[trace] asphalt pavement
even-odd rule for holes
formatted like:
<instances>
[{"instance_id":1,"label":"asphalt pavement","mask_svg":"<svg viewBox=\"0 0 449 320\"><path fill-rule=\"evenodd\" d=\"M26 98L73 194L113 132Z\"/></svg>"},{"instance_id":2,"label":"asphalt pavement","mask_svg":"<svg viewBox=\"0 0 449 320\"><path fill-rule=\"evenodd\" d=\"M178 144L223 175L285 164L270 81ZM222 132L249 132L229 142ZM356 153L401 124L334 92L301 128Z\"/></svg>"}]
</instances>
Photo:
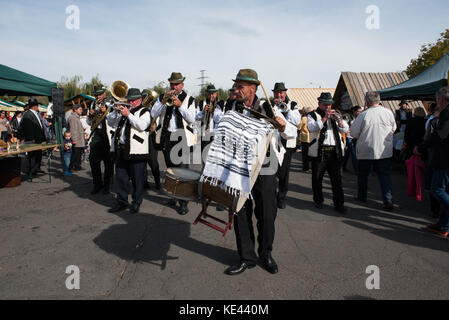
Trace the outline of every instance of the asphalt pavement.
<instances>
[{"instance_id":1,"label":"asphalt pavement","mask_svg":"<svg viewBox=\"0 0 449 320\"><path fill-rule=\"evenodd\" d=\"M67 177L63 176L57 155L53 161L51 184L47 175L40 175L29 182L25 178L19 188L0 188L0 299L196 299L244 300L251 299L274 300L323 299L449 299L449 241L429 234L422 228L431 222L428 200L420 203L406 195L407 178L404 171L396 170L392 172L393 179L395 211L383 211L379 184L376 177L370 177L368 203L360 204L355 201L356 177L352 172L344 172L343 182L348 212L345 216L333 210L330 183L326 174L324 184L325 206L322 210L315 208L312 201L311 173L303 173L299 152L293 160L287 209L278 211L273 256L279 266L279 273L273 276L259 266L233 278L224 274L225 269L238 261L234 231L230 231L225 238L218 232L206 226L192 224L201 209L201 204L189 203L190 214L183 216L178 215L166 196L155 191L153 183L147 192L139 214L133 216L127 211L112 215L106 211L115 203L113 195L90 195L92 184L88 162L83 164L84 170ZM68 266L75 266L79 271L79 289L68 290L76 273ZM226 214L212 209L212 213L225 218Z\"/></svg>"}]
</instances>

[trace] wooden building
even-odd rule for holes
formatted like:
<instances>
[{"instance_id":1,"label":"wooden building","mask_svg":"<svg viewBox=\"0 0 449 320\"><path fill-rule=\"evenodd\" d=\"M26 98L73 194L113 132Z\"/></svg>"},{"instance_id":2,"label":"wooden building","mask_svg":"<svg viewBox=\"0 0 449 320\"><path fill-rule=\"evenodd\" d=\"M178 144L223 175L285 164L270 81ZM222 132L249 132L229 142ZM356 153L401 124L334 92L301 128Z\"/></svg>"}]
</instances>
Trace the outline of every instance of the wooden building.
<instances>
[{"instance_id":1,"label":"wooden building","mask_svg":"<svg viewBox=\"0 0 449 320\"><path fill-rule=\"evenodd\" d=\"M375 73L368 73L342 72L336 88L334 98L336 107L342 110L348 110L357 105L363 107L365 106L365 96L367 91L376 91L394 86L408 80L408 76L405 72ZM393 112L399 108L400 101L382 101L382 105L393 111ZM408 101L409 107L413 109L417 107L424 107L420 101Z\"/></svg>"}]
</instances>

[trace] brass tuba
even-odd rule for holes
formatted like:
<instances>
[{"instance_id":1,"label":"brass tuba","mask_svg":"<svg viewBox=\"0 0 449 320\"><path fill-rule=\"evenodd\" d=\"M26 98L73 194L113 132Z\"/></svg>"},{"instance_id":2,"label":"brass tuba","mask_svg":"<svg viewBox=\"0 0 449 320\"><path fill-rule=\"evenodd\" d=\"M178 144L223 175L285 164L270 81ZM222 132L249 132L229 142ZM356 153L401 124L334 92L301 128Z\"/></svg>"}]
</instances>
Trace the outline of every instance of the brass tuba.
<instances>
[{"instance_id":1,"label":"brass tuba","mask_svg":"<svg viewBox=\"0 0 449 320\"><path fill-rule=\"evenodd\" d=\"M147 108L152 107L157 100L159 96L157 92L153 90L149 89L146 89L142 92L147 93L147 94L143 100L142 102L142 106L145 108Z\"/></svg>"},{"instance_id":2,"label":"brass tuba","mask_svg":"<svg viewBox=\"0 0 449 320\"><path fill-rule=\"evenodd\" d=\"M129 85L125 82L120 80L117 80L112 83L110 87L110 91L115 100L123 102L126 101L126 96L129 89Z\"/></svg>"}]
</instances>

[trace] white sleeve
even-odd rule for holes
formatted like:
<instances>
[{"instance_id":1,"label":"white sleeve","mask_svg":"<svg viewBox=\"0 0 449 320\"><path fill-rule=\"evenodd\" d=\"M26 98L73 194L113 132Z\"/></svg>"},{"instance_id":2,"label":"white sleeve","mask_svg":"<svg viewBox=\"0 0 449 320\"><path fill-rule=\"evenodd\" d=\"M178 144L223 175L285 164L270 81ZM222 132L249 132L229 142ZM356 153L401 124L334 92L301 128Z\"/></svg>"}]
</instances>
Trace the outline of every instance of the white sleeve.
<instances>
[{"instance_id":1,"label":"white sleeve","mask_svg":"<svg viewBox=\"0 0 449 320\"><path fill-rule=\"evenodd\" d=\"M216 108L213 115L213 119L216 124L218 124L223 116L224 114L223 110L220 109L222 108Z\"/></svg>"},{"instance_id":2,"label":"white sleeve","mask_svg":"<svg viewBox=\"0 0 449 320\"><path fill-rule=\"evenodd\" d=\"M285 140L296 138L297 136L297 128L294 126L288 121L286 119L281 112L277 109L275 111L276 115L286 121L286 127L284 131L285 132L279 132L282 138L287 139Z\"/></svg>"},{"instance_id":3,"label":"white sleeve","mask_svg":"<svg viewBox=\"0 0 449 320\"><path fill-rule=\"evenodd\" d=\"M157 100L151 109L151 116L154 120L155 119L161 115L163 111L165 106L159 101L161 100Z\"/></svg>"},{"instance_id":4,"label":"white sleeve","mask_svg":"<svg viewBox=\"0 0 449 320\"><path fill-rule=\"evenodd\" d=\"M298 109L294 109L296 110L289 110L285 118L289 122L294 126L298 127L300 123L301 119L301 117Z\"/></svg>"},{"instance_id":5,"label":"white sleeve","mask_svg":"<svg viewBox=\"0 0 449 320\"><path fill-rule=\"evenodd\" d=\"M351 126L350 129L350 134L353 138L357 139L360 137L361 131L362 118L364 118L364 114L361 114L353 121Z\"/></svg>"},{"instance_id":6,"label":"white sleeve","mask_svg":"<svg viewBox=\"0 0 449 320\"><path fill-rule=\"evenodd\" d=\"M322 121L320 120L315 121L309 114L308 117L307 126L310 133L316 132L321 130L322 129L324 125Z\"/></svg>"},{"instance_id":7,"label":"white sleeve","mask_svg":"<svg viewBox=\"0 0 449 320\"><path fill-rule=\"evenodd\" d=\"M195 107L189 107L187 108L183 106L182 106L178 108L180 112L185 121L186 121L190 124L193 124L195 121Z\"/></svg>"},{"instance_id":8,"label":"white sleeve","mask_svg":"<svg viewBox=\"0 0 449 320\"><path fill-rule=\"evenodd\" d=\"M132 114L129 114L128 119L132 127L133 127L140 131L144 131L148 129L150 125L151 121L151 117L150 112L145 112L145 114L141 117L139 118Z\"/></svg>"}]
</instances>

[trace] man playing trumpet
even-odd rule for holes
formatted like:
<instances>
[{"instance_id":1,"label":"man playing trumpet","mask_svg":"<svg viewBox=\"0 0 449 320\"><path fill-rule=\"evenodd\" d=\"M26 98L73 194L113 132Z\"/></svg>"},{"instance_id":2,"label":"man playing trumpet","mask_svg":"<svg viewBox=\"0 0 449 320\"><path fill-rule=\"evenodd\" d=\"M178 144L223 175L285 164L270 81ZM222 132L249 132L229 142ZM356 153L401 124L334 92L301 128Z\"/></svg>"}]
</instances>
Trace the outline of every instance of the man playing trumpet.
<instances>
[{"instance_id":1,"label":"man playing trumpet","mask_svg":"<svg viewBox=\"0 0 449 320\"><path fill-rule=\"evenodd\" d=\"M123 106L119 104L107 117L109 125L117 128L114 135L111 150L116 152L116 171L115 186L117 193L117 204L108 211L112 213L122 211L128 207L129 181L131 179L133 186L131 213L138 213L141 204L143 200L144 182L144 176L146 164L149 159L149 133L148 129L151 123L151 116L148 108L142 108L142 98L140 90L136 88L132 88L128 90L126 97L129 107Z\"/></svg>"},{"instance_id":2,"label":"man playing trumpet","mask_svg":"<svg viewBox=\"0 0 449 320\"><path fill-rule=\"evenodd\" d=\"M161 116L163 120L160 135L160 140L159 144L163 151L167 168L180 167L187 167L190 159L190 149L194 144L194 138L192 125L195 121L195 117L196 113L195 108L194 98L190 96L183 90L185 77L183 77L181 73L173 72L168 80L170 84L170 90L165 94L160 96L158 101L154 105L151 110L151 116L155 119ZM188 213L188 202L183 200L179 200L180 207L177 210L180 215L184 215ZM179 147L177 154L174 149L175 146Z\"/></svg>"},{"instance_id":3,"label":"man playing trumpet","mask_svg":"<svg viewBox=\"0 0 449 320\"><path fill-rule=\"evenodd\" d=\"M347 133L349 128L336 111L332 109L333 99L331 93L322 93L318 99L319 105L317 110L308 114L308 129L310 133L310 144L308 154L312 162L312 179L313 199L316 208L322 209L324 200L322 189L322 183L325 172L327 171L331 180L334 206L335 210L342 214L346 212L344 205L344 195L342 185L341 166L344 153L344 143L340 133Z\"/></svg>"}]
</instances>

